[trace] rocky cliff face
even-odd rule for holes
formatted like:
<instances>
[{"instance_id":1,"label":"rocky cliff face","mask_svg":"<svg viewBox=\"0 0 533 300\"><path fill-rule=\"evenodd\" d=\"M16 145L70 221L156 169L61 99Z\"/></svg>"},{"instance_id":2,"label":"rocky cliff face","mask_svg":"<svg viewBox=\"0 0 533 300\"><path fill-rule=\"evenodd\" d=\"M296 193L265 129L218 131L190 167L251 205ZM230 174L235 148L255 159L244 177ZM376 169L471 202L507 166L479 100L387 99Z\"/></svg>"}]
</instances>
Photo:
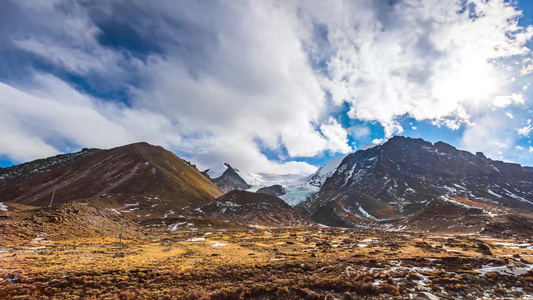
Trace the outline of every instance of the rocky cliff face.
<instances>
[{"instance_id":1,"label":"rocky cliff face","mask_svg":"<svg viewBox=\"0 0 533 300\"><path fill-rule=\"evenodd\" d=\"M246 190L251 187L237 172L237 171L228 164L224 164L227 168L220 177L213 179L214 183L225 192L228 192L234 190Z\"/></svg>"},{"instance_id":2,"label":"rocky cliff face","mask_svg":"<svg viewBox=\"0 0 533 300\"><path fill-rule=\"evenodd\" d=\"M338 167L333 175L326 180L319 192L297 207L318 221L328 225L349 226L360 219L378 221L396 219L419 211L430 202L446 194L459 195L517 209L533 211L533 173L525 172L520 165L487 159L482 153L475 154L459 150L452 146L442 142L433 144L423 140L401 137L394 137L382 145L362 151L358 151L347 156Z\"/></svg>"},{"instance_id":3,"label":"rocky cliff face","mask_svg":"<svg viewBox=\"0 0 533 300\"><path fill-rule=\"evenodd\" d=\"M279 185L274 185L267 187L263 187L258 190L257 193L262 193L271 195L276 196L281 196L286 194L286 192L283 186Z\"/></svg>"}]
</instances>

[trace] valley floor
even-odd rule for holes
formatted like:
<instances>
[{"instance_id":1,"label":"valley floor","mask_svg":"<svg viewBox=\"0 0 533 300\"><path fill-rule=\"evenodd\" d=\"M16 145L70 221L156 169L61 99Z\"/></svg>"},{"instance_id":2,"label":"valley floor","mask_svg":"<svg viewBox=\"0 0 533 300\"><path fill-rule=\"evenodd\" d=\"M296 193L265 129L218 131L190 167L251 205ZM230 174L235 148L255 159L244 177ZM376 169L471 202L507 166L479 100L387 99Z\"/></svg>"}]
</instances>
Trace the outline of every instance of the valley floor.
<instances>
[{"instance_id":1,"label":"valley floor","mask_svg":"<svg viewBox=\"0 0 533 300\"><path fill-rule=\"evenodd\" d=\"M0 299L362 299L410 299L420 291L427 291L444 299L518 298L533 299L533 246L531 240L505 240L473 235L453 236L320 227L281 229L258 228L225 230L208 227L188 231L186 226L169 234L167 227L153 228L148 235L151 238L126 239L122 246L116 238L97 237L69 239L56 239L52 236L43 236L20 243L0 245Z\"/></svg>"}]
</instances>

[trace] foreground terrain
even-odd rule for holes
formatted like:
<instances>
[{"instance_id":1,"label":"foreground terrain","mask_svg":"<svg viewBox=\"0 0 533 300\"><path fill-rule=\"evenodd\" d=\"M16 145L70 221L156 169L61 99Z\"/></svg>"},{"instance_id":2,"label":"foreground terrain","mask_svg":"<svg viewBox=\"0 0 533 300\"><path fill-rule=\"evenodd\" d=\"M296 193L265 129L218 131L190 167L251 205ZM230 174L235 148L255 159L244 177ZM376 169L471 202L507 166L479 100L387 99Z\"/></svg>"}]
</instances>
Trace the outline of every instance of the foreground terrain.
<instances>
[{"instance_id":1,"label":"foreground terrain","mask_svg":"<svg viewBox=\"0 0 533 300\"><path fill-rule=\"evenodd\" d=\"M169 219L159 223L143 223L144 236L125 235L122 245L116 236L98 234L68 238L53 234L32 236L3 243L0 249L0 299L168 299L172 298L199 299L410 299L420 291L428 291L444 299L516 298L533 299L533 241L525 238L499 239L477 235L426 234L365 229L347 229L316 226L281 229L245 226L230 222L193 219L187 220Z\"/></svg>"},{"instance_id":2,"label":"foreground terrain","mask_svg":"<svg viewBox=\"0 0 533 300\"><path fill-rule=\"evenodd\" d=\"M294 208L275 195L294 193L293 187L270 185L258 192L231 190L249 188L257 178L226 165L220 170L200 172L195 166L160 147L139 143L107 150L89 149L39 160L0 170L0 299L411 299L423 291L443 299L533 299L533 174L528 168L487 159L482 153L471 154L443 144L397 137L382 145L350 154L332 166L327 164L302 184L320 190Z\"/></svg>"}]
</instances>

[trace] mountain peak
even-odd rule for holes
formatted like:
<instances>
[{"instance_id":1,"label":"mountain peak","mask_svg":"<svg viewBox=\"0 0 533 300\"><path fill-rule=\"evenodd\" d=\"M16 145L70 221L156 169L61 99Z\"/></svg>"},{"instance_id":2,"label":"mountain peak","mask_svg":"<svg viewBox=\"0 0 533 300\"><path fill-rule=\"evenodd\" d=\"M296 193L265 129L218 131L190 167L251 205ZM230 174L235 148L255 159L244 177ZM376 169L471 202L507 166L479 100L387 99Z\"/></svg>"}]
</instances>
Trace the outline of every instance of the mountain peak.
<instances>
[{"instance_id":1,"label":"mountain peak","mask_svg":"<svg viewBox=\"0 0 533 300\"><path fill-rule=\"evenodd\" d=\"M251 187L239 174L237 169L232 168L228 163L224 163L226 170L222 174L222 175L214 179L213 180L219 188L226 192L233 190L245 190Z\"/></svg>"},{"instance_id":2,"label":"mountain peak","mask_svg":"<svg viewBox=\"0 0 533 300\"><path fill-rule=\"evenodd\" d=\"M44 159L28 163L32 167L39 167L40 172L24 174L25 170L30 168L14 168L25 178L24 182L12 181L0 187L0 201L11 201L25 204L38 205L46 205L50 202L51 194L55 194L54 203L63 203L81 199L110 203L143 203L150 199L159 199L155 205L173 208L185 206L195 202L206 203L221 195L222 191L204 176L193 166L160 146L155 146L142 142L105 150L82 152Z\"/></svg>"},{"instance_id":3,"label":"mountain peak","mask_svg":"<svg viewBox=\"0 0 533 300\"><path fill-rule=\"evenodd\" d=\"M389 139L383 144L381 146L386 148L390 147L409 146L418 146L422 145L427 146L433 146L433 144L420 138L414 138L402 136L394 136Z\"/></svg>"},{"instance_id":4,"label":"mountain peak","mask_svg":"<svg viewBox=\"0 0 533 300\"><path fill-rule=\"evenodd\" d=\"M390 139L381 146L349 154L336 169L335 173L328 178L318 193L300 205L300 209L321 220L336 220L334 225L340 224L339 219L347 219L343 215L352 215L362 219L385 220L411 214L420 210L429 202L446 194L454 194L511 207L533 211L533 200L531 196L533 189L533 174L524 172L520 165L491 160L456 148L443 142L432 143L419 139L397 136Z\"/></svg>"}]
</instances>

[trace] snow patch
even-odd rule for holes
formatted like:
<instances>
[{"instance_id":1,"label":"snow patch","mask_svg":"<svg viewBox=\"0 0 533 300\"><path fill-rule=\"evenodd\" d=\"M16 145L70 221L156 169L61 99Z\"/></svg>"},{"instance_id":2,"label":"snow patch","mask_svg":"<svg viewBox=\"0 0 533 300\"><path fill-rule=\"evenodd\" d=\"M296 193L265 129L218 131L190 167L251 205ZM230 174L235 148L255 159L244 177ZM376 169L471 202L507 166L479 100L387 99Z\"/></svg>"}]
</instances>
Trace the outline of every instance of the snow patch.
<instances>
[{"instance_id":1,"label":"snow patch","mask_svg":"<svg viewBox=\"0 0 533 300\"><path fill-rule=\"evenodd\" d=\"M205 241L205 238L203 237L192 237L194 238L190 238L185 241L191 242L194 242Z\"/></svg>"},{"instance_id":2,"label":"snow patch","mask_svg":"<svg viewBox=\"0 0 533 300\"><path fill-rule=\"evenodd\" d=\"M220 248L226 246L226 244L224 243L214 242L210 242L212 243L212 247L215 248Z\"/></svg>"},{"instance_id":3,"label":"snow patch","mask_svg":"<svg viewBox=\"0 0 533 300\"><path fill-rule=\"evenodd\" d=\"M480 269L475 270L475 271L484 275L488 273L494 272L498 273L502 275L512 275L517 276L522 275L527 273L531 270L533 269L533 265L526 265L525 267L511 266L505 266L495 267L488 265L482 265L484 266Z\"/></svg>"},{"instance_id":4,"label":"snow patch","mask_svg":"<svg viewBox=\"0 0 533 300\"><path fill-rule=\"evenodd\" d=\"M169 230L171 231L175 231L179 228L178 227L182 225L187 224L187 222L177 222L177 223L170 225L169 226Z\"/></svg>"},{"instance_id":5,"label":"snow patch","mask_svg":"<svg viewBox=\"0 0 533 300\"><path fill-rule=\"evenodd\" d=\"M487 189L488 193L494 196L501 198L502 196L492 191L493 190L488 189L488 191Z\"/></svg>"},{"instance_id":6,"label":"snow patch","mask_svg":"<svg viewBox=\"0 0 533 300\"><path fill-rule=\"evenodd\" d=\"M515 194L504 188L504 190L507 194L509 197L510 195L510 197L523 202L530 203L530 204L532 203L528 200Z\"/></svg>"}]
</instances>

